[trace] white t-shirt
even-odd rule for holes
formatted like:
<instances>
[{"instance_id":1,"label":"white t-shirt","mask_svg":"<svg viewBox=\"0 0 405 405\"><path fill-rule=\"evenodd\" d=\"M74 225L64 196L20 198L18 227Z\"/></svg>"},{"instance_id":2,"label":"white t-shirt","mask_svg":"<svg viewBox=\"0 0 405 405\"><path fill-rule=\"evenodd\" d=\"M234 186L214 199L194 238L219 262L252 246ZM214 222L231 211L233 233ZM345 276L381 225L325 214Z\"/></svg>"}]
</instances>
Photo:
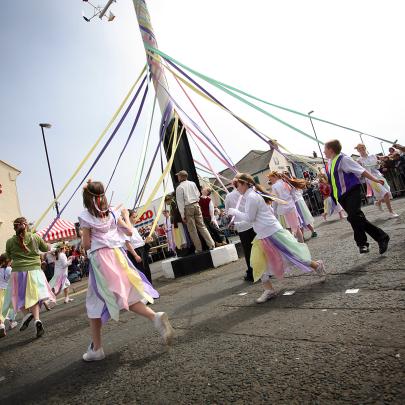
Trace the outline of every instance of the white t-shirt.
<instances>
[{"instance_id":1,"label":"white t-shirt","mask_svg":"<svg viewBox=\"0 0 405 405\"><path fill-rule=\"evenodd\" d=\"M230 207L231 208L236 208L238 202L241 197L240 203L238 209L240 212L244 212L245 210L246 199L245 195L241 196L241 194L236 190L238 189L234 189L233 191L228 194L227 195L225 199L225 210L228 211ZM252 228L251 224L245 221L241 220L239 221L235 219L235 226L238 232L243 232L248 230Z\"/></svg>"},{"instance_id":2,"label":"white t-shirt","mask_svg":"<svg viewBox=\"0 0 405 405\"><path fill-rule=\"evenodd\" d=\"M145 246L145 242L144 241L139 233L138 229L135 227L133 227L132 232L132 236L125 236L125 240L130 242L130 243L134 249L144 246Z\"/></svg>"},{"instance_id":3,"label":"white t-shirt","mask_svg":"<svg viewBox=\"0 0 405 405\"><path fill-rule=\"evenodd\" d=\"M263 239L282 229L282 227L276 218L271 207L266 204L263 198L252 189L250 187L244 195L246 198L246 204L244 213L234 209L229 209L229 214L234 215L236 220L242 220L251 223L258 239Z\"/></svg>"},{"instance_id":4,"label":"white t-shirt","mask_svg":"<svg viewBox=\"0 0 405 405\"><path fill-rule=\"evenodd\" d=\"M278 203L277 206L277 213L283 215L288 213L292 210L296 209L292 191L293 189L289 184L280 179L276 183L272 185L272 193L277 197L285 201L288 204L284 204Z\"/></svg>"},{"instance_id":5,"label":"white t-shirt","mask_svg":"<svg viewBox=\"0 0 405 405\"><path fill-rule=\"evenodd\" d=\"M11 267L7 267L5 268L0 268L0 289L7 289L8 281L9 281L12 270L12 268Z\"/></svg>"},{"instance_id":6,"label":"white t-shirt","mask_svg":"<svg viewBox=\"0 0 405 405\"><path fill-rule=\"evenodd\" d=\"M92 215L86 210L80 214L79 218L80 227L92 230L91 231L91 246L87 253L90 253L103 247L114 248L118 248L122 247L122 239L118 230L117 221L119 217L119 212L110 212L108 218L99 218Z\"/></svg>"}]
</instances>

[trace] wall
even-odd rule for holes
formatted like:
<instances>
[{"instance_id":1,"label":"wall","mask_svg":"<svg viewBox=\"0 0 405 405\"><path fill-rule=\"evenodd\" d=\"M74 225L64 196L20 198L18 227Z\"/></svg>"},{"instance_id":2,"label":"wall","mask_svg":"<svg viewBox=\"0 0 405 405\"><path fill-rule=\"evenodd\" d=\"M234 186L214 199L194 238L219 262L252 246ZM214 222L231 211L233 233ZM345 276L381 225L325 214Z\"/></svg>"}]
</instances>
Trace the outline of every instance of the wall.
<instances>
[{"instance_id":1,"label":"wall","mask_svg":"<svg viewBox=\"0 0 405 405\"><path fill-rule=\"evenodd\" d=\"M20 173L19 171L0 161L0 182L2 191L0 195L0 253L4 252L7 239L11 237L14 233L13 226L13 220L21 215L16 182L17 177Z\"/></svg>"}]
</instances>

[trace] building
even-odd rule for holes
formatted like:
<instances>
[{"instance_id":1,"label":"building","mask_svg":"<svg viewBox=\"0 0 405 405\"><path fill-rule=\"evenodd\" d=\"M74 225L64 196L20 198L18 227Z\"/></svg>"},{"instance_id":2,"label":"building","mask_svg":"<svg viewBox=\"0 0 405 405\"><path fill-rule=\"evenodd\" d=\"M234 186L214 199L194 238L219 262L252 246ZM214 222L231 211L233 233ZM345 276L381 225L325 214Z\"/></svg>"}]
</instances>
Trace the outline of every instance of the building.
<instances>
[{"instance_id":1,"label":"building","mask_svg":"<svg viewBox=\"0 0 405 405\"><path fill-rule=\"evenodd\" d=\"M14 233L13 224L13 220L21 216L17 187L16 183L17 177L21 172L17 169L4 161L0 160L0 253L4 252L7 239L11 237Z\"/></svg>"},{"instance_id":2,"label":"building","mask_svg":"<svg viewBox=\"0 0 405 405\"><path fill-rule=\"evenodd\" d=\"M275 150L262 151L260 150L251 150L238 162L235 165L239 172L249 173L254 178L256 182L266 187L268 179L267 174L271 171L288 172L294 177L302 178L304 171L315 172L323 168L323 163L322 158L317 157L315 153L313 157L301 155L282 154ZM214 205L221 207L223 206L222 200L225 196L225 192L220 190L221 185L216 178L210 178L210 183L214 185L215 189L218 193L213 193L213 197ZM229 169L225 169L219 173L224 184L227 189L231 191L231 180L234 176L233 172ZM221 197L217 196L219 192Z\"/></svg>"}]
</instances>

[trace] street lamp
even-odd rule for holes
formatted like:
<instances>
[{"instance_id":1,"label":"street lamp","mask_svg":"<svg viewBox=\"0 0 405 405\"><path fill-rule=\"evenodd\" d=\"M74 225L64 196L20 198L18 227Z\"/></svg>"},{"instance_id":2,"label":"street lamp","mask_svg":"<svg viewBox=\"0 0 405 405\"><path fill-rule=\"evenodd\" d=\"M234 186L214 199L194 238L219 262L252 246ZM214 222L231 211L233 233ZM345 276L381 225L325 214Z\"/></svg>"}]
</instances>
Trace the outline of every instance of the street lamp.
<instances>
[{"instance_id":1,"label":"street lamp","mask_svg":"<svg viewBox=\"0 0 405 405\"><path fill-rule=\"evenodd\" d=\"M380 143L382 152L383 154L383 156L385 156L385 152L383 146L383 142L381 141Z\"/></svg>"},{"instance_id":2,"label":"street lamp","mask_svg":"<svg viewBox=\"0 0 405 405\"><path fill-rule=\"evenodd\" d=\"M59 212L58 203L56 200L56 196L51 169L46 142L45 138L44 129L45 128L49 129L51 128L51 124L47 123L40 123L39 125L41 128L44 145L47 161L48 167L51 183L54 198L55 202L55 207L57 214L58 218L60 214Z\"/></svg>"},{"instance_id":3,"label":"street lamp","mask_svg":"<svg viewBox=\"0 0 405 405\"><path fill-rule=\"evenodd\" d=\"M363 133L359 133L359 138L360 136L361 142L364 146L365 145L362 137Z\"/></svg>"},{"instance_id":4,"label":"street lamp","mask_svg":"<svg viewBox=\"0 0 405 405\"><path fill-rule=\"evenodd\" d=\"M325 168L325 172L326 170L326 164L322 150L319 142L318 139L313 123L311 116L312 112L313 114L314 112L312 109L308 114L313 130L315 137L317 141L318 147L322 158L323 164Z\"/></svg>"}]
</instances>

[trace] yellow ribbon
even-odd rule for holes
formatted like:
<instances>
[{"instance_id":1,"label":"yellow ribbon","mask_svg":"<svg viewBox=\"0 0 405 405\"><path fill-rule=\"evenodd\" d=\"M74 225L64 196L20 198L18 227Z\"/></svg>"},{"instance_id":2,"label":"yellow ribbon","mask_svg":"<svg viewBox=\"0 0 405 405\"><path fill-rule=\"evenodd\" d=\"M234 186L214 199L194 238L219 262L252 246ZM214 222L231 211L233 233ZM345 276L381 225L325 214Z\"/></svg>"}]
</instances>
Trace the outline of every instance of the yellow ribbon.
<instances>
[{"instance_id":1,"label":"yellow ribbon","mask_svg":"<svg viewBox=\"0 0 405 405\"><path fill-rule=\"evenodd\" d=\"M146 64L142 70L135 82L131 87L124 99L116 111L113 115L106 127L102 132L95 143L90 149L83 159L79 164L74 172L60 191L55 198L47 208L36 222L33 228L34 233L39 225L67 188L77 175L78 173L89 158L108 131L126 103L144 73L146 69Z\"/></svg>"},{"instance_id":2,"label":"yellow ribbon","mask_svg":"<svg viewBox=\"0 0 405 405\"><path fill-rule=\"evenodd\" d=\"M173 128L173 139L171 156L162 174L159 178L153 190L148 199L140 210L138 211L137 218L138 219L143 215L151 204L163 180L171 169L174 159L175 153L179 144L182 135L184 131L184 125L177 140L178 125L179 119L177 114L175 111L175 122ZM163 200L164 202L164 197Z\"/></svg>"}]
</instances>

